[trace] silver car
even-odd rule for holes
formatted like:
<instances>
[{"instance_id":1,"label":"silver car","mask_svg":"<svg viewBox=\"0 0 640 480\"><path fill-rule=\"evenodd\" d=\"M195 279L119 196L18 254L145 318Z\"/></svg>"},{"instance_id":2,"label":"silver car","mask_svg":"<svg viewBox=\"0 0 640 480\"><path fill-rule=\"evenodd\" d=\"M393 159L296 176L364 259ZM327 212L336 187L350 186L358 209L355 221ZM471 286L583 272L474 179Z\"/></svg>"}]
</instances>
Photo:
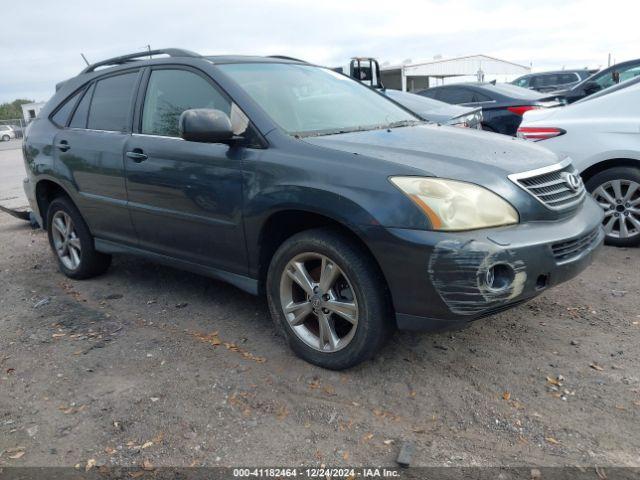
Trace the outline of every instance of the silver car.
<instances>
[{"instance_id":1,"label":"silver car","mask_svg":"<svg viewBox=\"0 0 640 480\"><path fill-rule=\"evenodd\" d=\"M0 140L3 141L9 141L16 138L16 134L12 127L5 125L0 125Z\"/></svg>"}]
</instances>

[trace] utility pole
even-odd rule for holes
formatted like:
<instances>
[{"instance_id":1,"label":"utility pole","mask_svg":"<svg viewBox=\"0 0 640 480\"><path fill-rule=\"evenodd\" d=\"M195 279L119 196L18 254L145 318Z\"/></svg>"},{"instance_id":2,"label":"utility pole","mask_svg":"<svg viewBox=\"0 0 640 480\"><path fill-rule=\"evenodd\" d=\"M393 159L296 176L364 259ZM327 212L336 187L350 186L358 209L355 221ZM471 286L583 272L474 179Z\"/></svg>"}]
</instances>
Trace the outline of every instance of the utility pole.
<instances>
[{"instance_id":1,"label":"utility pole","mask_svg":"<svg viewBox=\"0 0 640 480\"><path fill-rule=\"evenodd\" d=\"M609 53L608 56L608 67L611 66L611 53Z\"/></svg>"}]
</instances>

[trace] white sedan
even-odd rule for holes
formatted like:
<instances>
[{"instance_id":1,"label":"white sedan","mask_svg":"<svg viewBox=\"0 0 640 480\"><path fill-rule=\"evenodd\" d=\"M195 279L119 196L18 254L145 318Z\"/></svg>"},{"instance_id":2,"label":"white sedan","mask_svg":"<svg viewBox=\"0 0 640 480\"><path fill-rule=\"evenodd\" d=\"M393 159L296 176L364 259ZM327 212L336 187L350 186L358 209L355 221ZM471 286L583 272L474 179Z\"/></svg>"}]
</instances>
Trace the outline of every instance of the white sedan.
<instances>
[{"instance_id":1,"label":"white sedan","mask_svg":"<svg viewBox=\"0 0 640 480\"><path fill-rule=\"evenodd\" d=\"M580 173L588 190L605 211L604 227L608 244L619 246L632 246L640 244L640 77L607 89L563 108L536 110L526 112L518 132L519 137L534 141L541 141L544 146L561 155L569 156Z\"/></svg>"}]
</instances>

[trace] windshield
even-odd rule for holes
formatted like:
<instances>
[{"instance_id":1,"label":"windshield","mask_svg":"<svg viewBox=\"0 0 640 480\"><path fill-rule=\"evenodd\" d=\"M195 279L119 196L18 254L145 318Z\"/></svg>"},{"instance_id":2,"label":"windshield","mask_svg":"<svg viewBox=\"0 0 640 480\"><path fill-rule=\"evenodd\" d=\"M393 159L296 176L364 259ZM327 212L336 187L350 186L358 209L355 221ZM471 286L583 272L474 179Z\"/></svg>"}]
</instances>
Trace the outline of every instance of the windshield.
<instances>
[{"instance_id":1,"label":"windshield","mask_svg":"<svg viewBox=\"0 0 640 480\"><path fill-rule=\"evenodd\" d=\"M220 69L238 83L271 117L286 132L297 135L317 135L402 126L420 123L419 119L379 94L358 82L331 70L309 65L270 63L219 64Z\"/></svg>"},{"instance_id":2,"label":"windshield","mask_svg":"<svg viewBox=\"0 0 640 480\"><path fill-rule=\"evenodd\" d=\"M583 103L609 94L629 87L636 84L640 83L640 75L630 80L625 81L605 89L592 95L583 98L574 103Z\"/></svg>"},{"instance_id":3,"label":"windshield","mask_svg":"<svg viewBox=\"0 0 640 480\"><path fill-rule=\"evenodd\" d=\"M588 82L595 82L601 89L605 89L620 83L634 78L640 75L640 64L636 62L625 66L615 66L603 71L596 73L573 88L575 90L579 89Z\"/></svg>"}]
</instances>

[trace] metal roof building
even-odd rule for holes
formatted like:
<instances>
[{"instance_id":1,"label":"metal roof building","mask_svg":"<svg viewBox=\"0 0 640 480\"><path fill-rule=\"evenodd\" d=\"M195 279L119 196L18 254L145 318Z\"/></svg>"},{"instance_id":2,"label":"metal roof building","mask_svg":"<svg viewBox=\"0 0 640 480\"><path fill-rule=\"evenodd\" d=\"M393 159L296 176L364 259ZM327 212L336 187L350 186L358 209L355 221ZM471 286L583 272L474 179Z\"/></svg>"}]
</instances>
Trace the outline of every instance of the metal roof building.
<instances>
[{"instance_id":1,"label":"metal roof building","mask_svg":"<svg viewBox=\"0 0 640 480\"><path fill-rule=\"evenodd\" d=\"M429 62L388 66L381 66L381 74L384 85L388 88L399 89L405 91L415 91L438 85L468 81L490 81L495 80L501 82L510 81L520 76L531 72L529 67L485 55L473 55L463 57L444 59L439 59Z\"/></svg>"}]
</instances>

